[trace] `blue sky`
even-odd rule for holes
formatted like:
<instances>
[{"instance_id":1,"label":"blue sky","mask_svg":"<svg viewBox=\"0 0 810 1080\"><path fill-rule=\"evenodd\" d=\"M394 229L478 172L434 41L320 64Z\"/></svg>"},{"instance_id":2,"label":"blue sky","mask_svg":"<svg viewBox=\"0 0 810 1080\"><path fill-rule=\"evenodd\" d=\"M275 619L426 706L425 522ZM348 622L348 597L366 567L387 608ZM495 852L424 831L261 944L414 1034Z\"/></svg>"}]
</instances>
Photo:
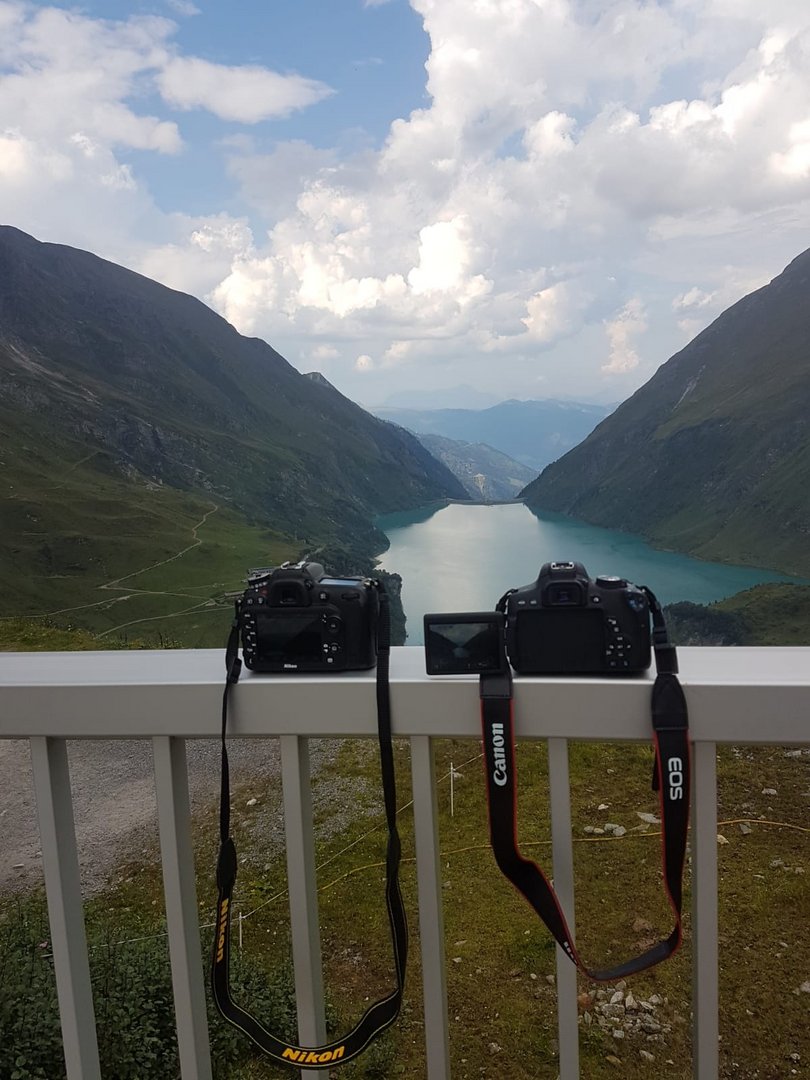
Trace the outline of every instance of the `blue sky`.
<instances>
[{"instance_id":1,"label":"blue sky","mask_svg":"<svg viewBox=\"0 0 810 1080\"><path fill-rule=\"evenodd\" d=\"M425 62L430 47L419 18L405 0L367 6L360 0L298 0L282 3L243 2L237 4L137 3L117 1L83 4L80 10L102 19L125 20L135 15L168 17L178 22L174 40L181 50L220 64L263 66L282 73L294 73L323 82L334 91L314 107L253 125L235 125L204 111L191 112L183 121L183 133L188 145L186 153L178 159L156 159L153 154L131 151L127 157L149 181L151 190L163 209L202 214L227 209L250 214L250 207L238 204L225 173L223 157L210 151L217 140L248 131L257 149L270 149L279 142L301 139L321 149L337 148L350 152L366 147L379 147L387 135L392 116L405 116L425 102ZM147 108L160 108L154 94L142 98Z\"/></svg>"},{"instance_id":2,"label":"blue sky","mask_svg":"<svg viewBox=\"0 0 810 1080\"><path fill-rule=\"evenodd\" d=\"M799 0L490 0L299 0L289 3L158 0L148 5L99 0L81 5L0 0L0 219L46 240L83 247L203 299L246 334L262 336L301 370L319 369L348 395L371 405L419 391L439 405L462 403L457 386L468 386L491 399L563 396L611 403L628 395L727 306L776 275L810 241L810 4Z\"/></svg>"}]
</instances>

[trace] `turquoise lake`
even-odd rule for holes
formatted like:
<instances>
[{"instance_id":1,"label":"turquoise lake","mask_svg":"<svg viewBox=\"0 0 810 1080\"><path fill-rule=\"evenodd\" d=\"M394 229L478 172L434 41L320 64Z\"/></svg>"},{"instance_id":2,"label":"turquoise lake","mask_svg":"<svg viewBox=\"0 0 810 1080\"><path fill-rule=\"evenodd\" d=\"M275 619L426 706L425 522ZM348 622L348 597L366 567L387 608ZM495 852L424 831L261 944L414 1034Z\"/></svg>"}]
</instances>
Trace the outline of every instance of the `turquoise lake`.
<instances>
[{"instance_id":1,"label":"turquoise lake","mask_svg":"<svg viewBox=\"0 0 810 1080\"><path fill-rule=\"evenodd\" d=\"M663 604L684 600L707 604L764 582L782 582L799 580L770 570L708 562L654 548L638 536L593 526L550 513L537 514L522 504L482 505L452 504L444 507L382 516L376 523L390 539L390 548L379 559L380 567L403 576L402 600L407 618L408 645L423 644L422 617L426 612L491 610L505 590L534 581L543 562L572 560L582 562L592 577L611 573L650 587Z\"/></svg>"}]
</instances>

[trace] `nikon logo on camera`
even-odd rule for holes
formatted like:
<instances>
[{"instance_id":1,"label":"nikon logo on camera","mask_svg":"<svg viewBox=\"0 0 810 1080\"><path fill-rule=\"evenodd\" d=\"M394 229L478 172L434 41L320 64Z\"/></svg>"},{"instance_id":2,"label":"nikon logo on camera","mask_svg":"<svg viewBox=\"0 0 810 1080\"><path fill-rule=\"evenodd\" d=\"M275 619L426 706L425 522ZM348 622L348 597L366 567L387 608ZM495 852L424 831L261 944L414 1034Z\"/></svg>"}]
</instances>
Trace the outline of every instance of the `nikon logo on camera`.
<instances>
[{"instance_id":1,"label":"nikon logo on camera","mask_svg":"<svg viewBox=\"0 0 810 1080\"><path fill-rule=\"evenodd\" d=\"M282 1058L296 1063L299 1065L312 1064L324 1064L342 1059L345 1052L345 1044L330 1051L312 1051L289 1048L285 1048L282 1054Z\"/></svg>"},{"instance_id":2,"label":"nikon logo on camera","mask_svg":"<svg viewBox=\"0 0 810 1080\"><path fill-rule=\"evenodd\" d=\"M499 786L505 786L507 782L506 760L505 747L505 739L503 731L503 724L497 723L492 724L492 748L494 761L493 780Z\"/></svg>"}]
</instances>

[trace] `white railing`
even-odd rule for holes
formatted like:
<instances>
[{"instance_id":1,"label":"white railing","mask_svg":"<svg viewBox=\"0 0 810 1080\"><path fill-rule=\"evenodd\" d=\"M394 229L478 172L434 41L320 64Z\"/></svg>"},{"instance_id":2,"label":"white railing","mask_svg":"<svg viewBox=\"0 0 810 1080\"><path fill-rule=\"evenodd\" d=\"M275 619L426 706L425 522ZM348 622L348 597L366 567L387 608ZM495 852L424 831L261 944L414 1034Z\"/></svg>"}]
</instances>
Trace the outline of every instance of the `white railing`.
<instances>
[{"instance_id":1,"label":"white railing","mask_svg":"<svg viewBox=\"0 0 810 1080\"><path fill-rule=\"evenodd\" d=\"M65 1055L69 1080L100 1080L100 1074L65 739L147 738L152 739L176 1020L183 1080L210 1080L211 1072L191 835L185 739L217 737L224 657L218 650L0 654L0 738L30 740ZM692 846L694 1073L697 1080L714 1080L718 1073L718 974L716 744L800 744L810 742L810 648L687 648L679 650L694 747ZM230 737L280 736L294 969L300 1042L312 1045L324 1039L323 997L307 739L376 736L374 672L271 678L245 673L231 700ZM393 649L391 671L394 735L410 739L428 1080L448 1080L450 1065L433 742L435 738L479 738L478 682L462 677L427 680L421 648ZM548 740L554 880L572 928L574 921L573 868L567 740L650 740L650 679L517 679L515 684L517 737ZM558 948L557 964L559 1065L561 1080L580 1077L575 968ZM302 1077L321 1077L315 1070L302 1070Z\"/></svg>"}]
</instances>

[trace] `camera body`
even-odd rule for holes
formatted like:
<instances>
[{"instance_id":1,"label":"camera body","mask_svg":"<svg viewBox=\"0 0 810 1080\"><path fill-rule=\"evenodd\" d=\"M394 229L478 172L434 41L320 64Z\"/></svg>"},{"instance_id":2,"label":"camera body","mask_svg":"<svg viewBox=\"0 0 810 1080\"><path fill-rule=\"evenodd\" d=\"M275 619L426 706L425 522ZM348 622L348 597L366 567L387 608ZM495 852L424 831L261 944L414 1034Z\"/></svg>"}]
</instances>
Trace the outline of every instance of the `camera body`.
<instances>
[{"instance_id":1,"label":"camera body","mask_svg":"<svg viewBox=\"0 0 810 1080\"><path fill-rule=\"evenodd\" d=\"M650 611L646 594L636 586L619 577L601 576L592 581L581 562L558 562L543 564L536 582L515 590L506 596L506 649L512 667L519 673L552 675L573 674L631 675L647 670L651 662Z\"/></svg>"},{"instance_id":2,"label":"camera body","mask_svg":"<svg viewBox=\"0 0 810 1080\"><path fill-rule=\"evenodd\" d=\"M369 579L358 577L328 577L320 563L303 561L296 564L284 563L280 567L255 569L249 572L248 584L240 603L238 619L244 662L252 671L277 673L324 672L370 669L376 664L379 592Z\"/></svg>"}]
</instances>

